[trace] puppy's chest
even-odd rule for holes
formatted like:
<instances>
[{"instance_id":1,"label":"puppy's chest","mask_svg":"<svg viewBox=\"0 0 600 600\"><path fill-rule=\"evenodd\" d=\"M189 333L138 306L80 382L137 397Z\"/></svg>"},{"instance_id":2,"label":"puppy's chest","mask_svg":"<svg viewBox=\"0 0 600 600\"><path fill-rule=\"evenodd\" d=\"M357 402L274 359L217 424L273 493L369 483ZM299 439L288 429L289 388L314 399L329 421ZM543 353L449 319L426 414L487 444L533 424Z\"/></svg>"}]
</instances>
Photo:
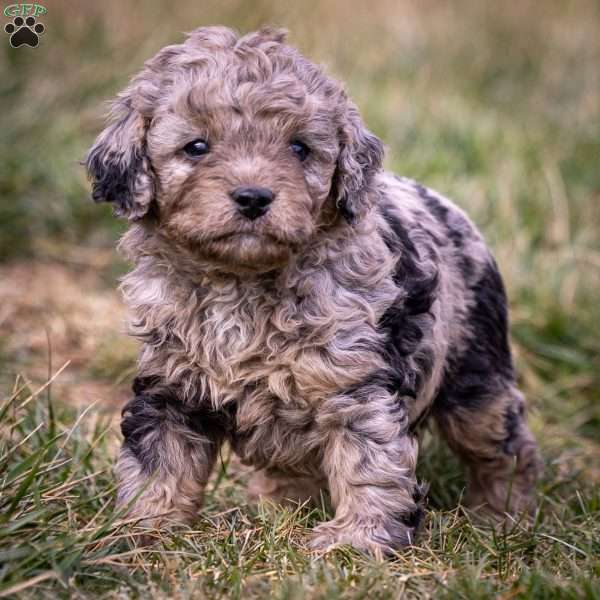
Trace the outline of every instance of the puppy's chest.
<instances>
[{"instance_id":1,"label":"puppy's chest","mask_svg":"<svg viewBox=\"0 0 600 600\"><path fill-rule=\"evenodd\" d=\"M234 448L244 461L258 467L275 467L290 471L310 471L322 440L317 419L320 407L329 398L356 384L380 366L380 356L375 352L377 332L365 314L355 310L345 319L342 311L334 311L332 306L298 299L291 296L275 302L265 298L234 304L212 303L202 314L202 342L199 353L193 358L203 389L207 390L214 409L235 405Z\"/></svg>"},{"instance_id":2,"label":"puppy's chest","mask_svg":"<svg viewBox=\"0 0 600 600\"><path fill-rule=\"evenodd\" d=\"M379 358L375 350L377 333L365 314L357 311L347 318L333 307L291 295L275 299L267 297L246 297L237 302L211 302L198 315L198 327L202 339L190 357L197 375L203 382L215 407L234 401L239 404L265 403L289 408L312 410L329 396L355 384L378 366Z\"/></svg>"},{"instance_id":3,"label":"puppy's chest","mask_svg":"<svg viewBox=\"0 0 600 600\"><path fill-rule=\"evenodd\" d=\"M322 274L318 282L303 285L303 293L279 288L273 295L259 289L245 289L232 285L204 290L183 290L168 302L145 303L133 332L146 341L140 360L140 372L158 376L180 391L184 402L235 416L235 446L241 457L255 464L295 470L294 463L310 464L322 438L318 416L324 403L365 380L369 375L385 366L381 353L382 334L378 330L378 321L395 296L395 288L378 289L375 300L365 288L352 288L336 285ZM165 285L160 290L173 289Z\"/></svg>"}]
</instances>

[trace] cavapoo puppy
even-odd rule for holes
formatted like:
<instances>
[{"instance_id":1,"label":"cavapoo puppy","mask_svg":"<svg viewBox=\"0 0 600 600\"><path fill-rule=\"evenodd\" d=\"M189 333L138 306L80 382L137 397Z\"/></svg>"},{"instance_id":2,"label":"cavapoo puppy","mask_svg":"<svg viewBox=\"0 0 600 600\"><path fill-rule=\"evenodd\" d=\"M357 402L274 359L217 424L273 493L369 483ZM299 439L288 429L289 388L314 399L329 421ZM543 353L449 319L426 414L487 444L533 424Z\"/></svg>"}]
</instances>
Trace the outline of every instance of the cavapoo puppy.
<instances>
[{"instance_id":1,"label":"cavapoo puppy","mask_svg":"<svg viewBox=\"0 0 600 600\"><path fill-rule=\"evenodd\" d=\"M538 466L536 444L525 422L525 400L517 388L508 340L506 298L498 269L480 234L465 214L448 200L416 182L382 171L384 147L365 126L340 84L285 43L283 31L267 29L241 37L223 26L195 29L183 44L168 46L151 59L114 102L109 123L85 158L96 201L107 201L131 224L119 247L135 268L123 279L122 292L132 313L131 332L142 343L133 396L122 415L123 446L118 462L119 502L150 525L194 519L221 444L227 441L243 462L256 468L250 491L279 500L305 500L327 490L336 516L316 528L311 544L318 550L345 543L380 555L411 544L420 520L423 491L415 478L419 426L433 416L442 435L469 468L467 503L496 515L528 509Z\"/></svg>"}]
</instances>

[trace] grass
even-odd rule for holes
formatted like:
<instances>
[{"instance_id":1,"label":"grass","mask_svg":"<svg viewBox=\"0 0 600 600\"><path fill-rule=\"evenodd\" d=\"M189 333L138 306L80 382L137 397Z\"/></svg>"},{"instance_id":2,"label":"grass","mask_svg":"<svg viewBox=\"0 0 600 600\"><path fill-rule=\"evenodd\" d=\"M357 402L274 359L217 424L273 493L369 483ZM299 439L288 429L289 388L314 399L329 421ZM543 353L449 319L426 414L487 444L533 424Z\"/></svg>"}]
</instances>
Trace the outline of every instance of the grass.
<instances>
[{"instance_id":1,"label":"grass","mask_svg":"<svg viewBox=\"0 0 600 600\"><path fill-rule=\"evenodd\" d=\"M596 598L600 596L598 523L600 516L599 488L571 467L568 456L553 457L541 491L541 505L533 523L515 521L498 530L474 524L455 505L460 498L463 482L454 460L428 437L420 475L433 483L429 517L418 546L381 564L346 547L321 558L306 550L309 527L324 517L323 510L285 509L270 505L248 506L241 490L246 474L225 456L209 485L205 511L193 529L181 528L171 533L148 532L156 539L156 546L136 548L131 535L136 526L114 511L114 481L111 474L116 435L109 419L92 406L79 413L65 405L54 406L47 386L33 391L20 379L0 408L2 424L0 451L1 495L0 540L1 579L0 598L18 593L23 598L92 597L187 598L191 597L358 598L435 597L486 598L502 594L511 598Z\"/></svg>"},{"instance_id":2,"label":"grass","mask_svg":"<svg viewBox=\"0 0 600 600\"><path fill-rule=\"evenodd\" d=\"M595 1L557 2L498 5L487 3L312 1L303 3L226 1L166 5L157 1L125 4L112 0L76 10L70 2L47 2L46 32L38 49L0 49L0 110L3 117L0 139L0 597L36 598L179 598L206 597L261 598L600 598L600 303L600 177L598 167L600 148L600 12ZM120 441L115 415L131 380L136 348L120 334L122 309L114 289L124 266L112 251L122 226L107 209L85 201L90 192L78 162L100 128L102 102L116 93L149 55L198 24L223 23L246 30L267 22L288 26L293 42L344 80L372 129L388 144L388 167L448 194L469 212L484 232L499 261L510 294L513 342L522 386L530 401L532 426L541 443L547 469L539 487L541 505L533 523L515 522L498 531L472 523L459 507L465 476L448 450L426 433L419 475L430 483L428 516L417 546L381 564L346 548L319 558L306 550L307 533L324 511L248 505L242 488L247 474L226 450L196 527L159 535L155 548L137 548L130 542L133 525L114 512L113 460Z\"/></svg>"}]
</instances>

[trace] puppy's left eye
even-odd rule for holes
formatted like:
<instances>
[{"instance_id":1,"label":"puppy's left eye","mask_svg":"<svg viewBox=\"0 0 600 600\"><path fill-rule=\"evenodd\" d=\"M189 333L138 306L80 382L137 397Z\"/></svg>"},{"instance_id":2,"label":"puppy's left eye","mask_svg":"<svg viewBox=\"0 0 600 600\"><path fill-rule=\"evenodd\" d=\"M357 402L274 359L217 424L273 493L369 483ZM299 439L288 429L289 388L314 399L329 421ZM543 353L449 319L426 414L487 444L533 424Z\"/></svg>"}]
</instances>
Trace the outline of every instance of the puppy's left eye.
<instances>
[{"instance_id":1,"label":"puppy's left eye","mask_svg":"<svg viewBox=\"0 0 600 600\"><path fill-rule=\"evenodd\" d=\"M207 141L202 139L197 139L190 142L183 147L183 151L190 157L195 158L207 154L209 150L209 146Z\"/></svg>"},{"instance_id":2,"label":"puppy's left eye","mask_svg":"<svg viewBox=\"0 0 600 600\"><path fill-rule=\"evenodd\" d=\"M302 142L296 140L291 142L290 146L293 152L297 155L298 159L302 162L306 159L310 152L310 150L307 145Z\"/></svg>"}]
</instances>

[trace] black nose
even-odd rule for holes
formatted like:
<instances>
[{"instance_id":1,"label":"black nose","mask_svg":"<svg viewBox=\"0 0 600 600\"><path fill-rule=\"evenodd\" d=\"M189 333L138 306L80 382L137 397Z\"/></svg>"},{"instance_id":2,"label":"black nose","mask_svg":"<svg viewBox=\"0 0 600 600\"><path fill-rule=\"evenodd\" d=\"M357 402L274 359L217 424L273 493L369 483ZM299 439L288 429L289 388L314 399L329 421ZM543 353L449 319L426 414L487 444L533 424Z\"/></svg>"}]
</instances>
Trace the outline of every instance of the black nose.
<instances>
[{"instance_id":1,"label":"black nose","mask_svg":"<svg viewBox=\"0 0 600 600\"><path fill-rule=\"evenodd\" d=\"M246 217L252 221L263 215L267 212L269 206L273 200L274 194L270 189L262 187L243 186L237 188L229 193L238 206L238 210Z\"/></svg>"}]
</instances>

